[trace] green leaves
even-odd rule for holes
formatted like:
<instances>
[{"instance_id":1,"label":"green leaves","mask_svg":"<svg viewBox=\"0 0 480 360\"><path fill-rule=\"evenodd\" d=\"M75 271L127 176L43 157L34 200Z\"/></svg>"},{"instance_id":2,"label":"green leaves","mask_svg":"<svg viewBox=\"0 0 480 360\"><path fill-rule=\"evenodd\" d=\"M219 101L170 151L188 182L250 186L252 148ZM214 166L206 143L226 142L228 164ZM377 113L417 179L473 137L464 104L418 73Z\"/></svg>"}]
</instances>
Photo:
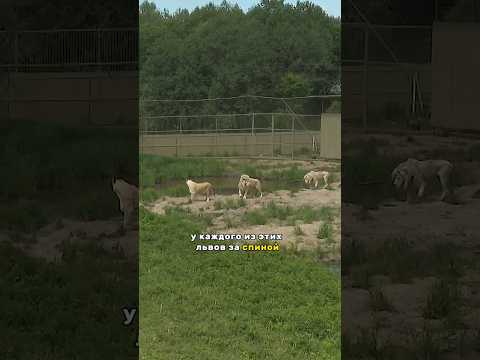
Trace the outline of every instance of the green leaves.
<instances>
[{"instance_id":1,"label":"green leaves","mask_svg":"<svg viewBox=\"0 0 480 360\"><path fill-rule=\"evenodd\" d=\"M152 2L143 2L140 7L140 47L141 97L146 98L191 98L224 97L250 94L280 96L302 96L327 92L340 78L339 64L340 48L340 20L328 16L320 7L308 2L299 2L294 6L279 0L267 0L262 2L245 13L236 5L230 5L226 2L217 6L210 4L189 12L185 10L171 14L158 11ZM220 104L216 111L236 112L255 111L248 102L241 104L231 102ZM176 114L191 110L183 105L178 107L150 108L150 112ZM210 110L203 104L196 104L193 113L206 113Z\"/></svg>"}]
</instances>

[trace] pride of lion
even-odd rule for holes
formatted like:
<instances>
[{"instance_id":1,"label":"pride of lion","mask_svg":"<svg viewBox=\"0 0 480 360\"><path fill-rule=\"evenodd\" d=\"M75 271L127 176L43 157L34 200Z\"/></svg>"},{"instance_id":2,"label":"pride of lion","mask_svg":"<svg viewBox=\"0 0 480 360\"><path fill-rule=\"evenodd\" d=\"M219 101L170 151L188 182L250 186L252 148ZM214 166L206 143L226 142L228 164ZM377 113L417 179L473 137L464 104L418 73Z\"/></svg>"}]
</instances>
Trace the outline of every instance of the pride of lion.
<instances>
[{"instance_id":1,"label":"pride of lion","mask_svg":"<svg viewBox=\"0 0 480 360\"><path fill-rule=\"evenodd\" d=\"M261 198L263 197L262 184L261 180L251 177L246 174L242 174L239 179L238 186L238 195L240 198L247 199L248 194L256 195ZM205 200L206 202L210 201L214 194L214 186L208 182L195 182L189 178L186 182L191 195L190 200L193 202L198 195L205 196ZM310 187L318 188L319 182L323 180L324 184L323 189L328 188L330 177L330 173L327 171L309 171L304 177L305 184Z\"/></svg>"}]
</instances>

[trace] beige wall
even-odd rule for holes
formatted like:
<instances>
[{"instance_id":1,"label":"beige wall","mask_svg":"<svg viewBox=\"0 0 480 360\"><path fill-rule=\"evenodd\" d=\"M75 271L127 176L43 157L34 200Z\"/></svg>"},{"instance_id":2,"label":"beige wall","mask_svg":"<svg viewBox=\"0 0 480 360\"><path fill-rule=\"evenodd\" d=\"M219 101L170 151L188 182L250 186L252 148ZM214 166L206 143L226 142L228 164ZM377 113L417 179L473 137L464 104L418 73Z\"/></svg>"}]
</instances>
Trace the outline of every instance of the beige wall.
<instances>
[{"instance_id":1,"label":"beige wall","mask_svg":"<svg viewBox=\"0 0 480 360\"><path fill-rule=\"evenodd\" d=\"M277 132L273 135L269 133L257 133L253 135L249 133L224 134L218 135L214 133L202 134L179 134L175 135L157 134L150 134L141 136L140 141L141 151L146 154L152 154L170 156L207 155L214 155L218 156L233 155L265 156L269 157L273 155L291 156L293 148L296 153L303 151L307 154L311 153L314 141L320 152L320 157L339 160L341 156L341 114L323 114L322 119L322 128L321 133L315 132L298 131L294 133L290 131L281 133Z\"/></svg>"},{"instance_id":2,"label":"beige wall","mask_svg":"<svg viewBox=\"0 0 480 360\"><path fill-rule=\"evenodd\" d=\"M432 123L437 126L447 128L469 130L480 130L479 114L480 110L480 100L478 87L480 83L480 75L478 68L480 61L480 47L478 43L480 36L480 24L442 23L436 23L433 29L432 85L435 90L433 94Z\"/></svg>"},{"instance_id":3,"label":"beige wall","mask_svg":"<svg viewBox=\"0 0 480 360\"><path fill-rule=\"evenodd\" d=\"M322 114L321 123L321 131L320 152L322 157L330 159L341 159L341 114L333 113L326 113Z\"/></svg>"},{"instance_id":4,"label":"beige wall","mask_svg":"<svg viewBox=\"0 0 480 360\"><path fill-rule=\"evenodd\" d=\"M285 133L275 133L272 140L272 133L267 133L251 135L250 133L224 134L217 136L213 133L205 134L158 135L144 135L140 140L143 153L147 154L187 156L193 154L222 156L227 154L231 155L237 152L239 155L260 156L272 156L272 152L277 155L291 156L293 146L296 152L303 150L310 151L312 148L312 137L315 137L317 144L320 140L320 134L313 132L296 132L294 136L290 131Z\"/></svg>"},{"instance_id":5,"label":"beige wall","mask_svg":"<svg viewBox=\"0 0 480 360\"><path fill-rule=\"evenodd\" d=\"M99 124L138 123L138 78L136 72L116 72L111 74L101 73L13 73L0 75L0 117L18 120L27 119L38 119L48 121L57 121L70 123Z\"/></svg>"}]
</instances>

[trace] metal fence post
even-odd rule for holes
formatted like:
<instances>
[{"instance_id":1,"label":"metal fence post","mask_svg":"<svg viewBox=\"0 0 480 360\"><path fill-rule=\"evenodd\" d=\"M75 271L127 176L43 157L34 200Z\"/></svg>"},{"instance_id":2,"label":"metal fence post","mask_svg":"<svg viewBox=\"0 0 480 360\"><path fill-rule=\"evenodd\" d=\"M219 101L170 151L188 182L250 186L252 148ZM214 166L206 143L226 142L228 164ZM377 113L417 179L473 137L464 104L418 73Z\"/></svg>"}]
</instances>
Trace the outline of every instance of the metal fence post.
<instances>
[{"instance_id":1,"label":"metal fence post","mask_svg":"<svg viewBox=\"0 0 480 360\"><path fill-rule=\"evenodd\" d=\"M92 125L92 80L93 79L89 78L89 89L88 112L88 124L91 125Z\"/></svg>"},{"instance_id":2,"label":"metal fence post","mask_svg":"<svg viewBox=\"0 0 480 360\"><path fill-rule=\"evenodd\" d=\"M251 133L252 140L253 144L253 150L252 154L255 156L257 156L257 148L256 144L257 142L255 134L255 113L253 113L252 116Z\"/></svg>"},{"instance_id":3,"label":"metal fence post","mask_svg":"<svg viewBox=\"0 0 480 360\"><path fill-rule=\"evenodd\" d=\"M18 54L18 32L19 31L15 30L14 35L14 58L15 72L18 72L18 62L19 64L18 57L19 57Z\"/></svg>"},{"instance_id":4,"label":"metal fence post","mask_svg":"<svg viewBox=\"0 0 480 360\"><path fill-rule=\"evenodd\" d=\"M7 116L8 120L12 120L11 111L12 96L11 85L11 73L7 68L7 96L8 100L7 105Z\"/></svg>"},{"instance_id":5,"label":"metal fence post","mask_svg":"<svg viewBox=\"0 0 480 360\"><path fill-rule=\"evenodd\" d=\"M178 131L175 138L175 156L178 157Z\"/></svg>"},{"instance_id":6,"label":"metal fence post","mask_svg":"<svg viewBox=\"0 0 480 360\"><path fill-rule=\"evenodd\" d=\"M295 145L295 117L292 117L292 145L291 156L292 160L294 159Z\"/></svg>"},{"instance_id":7,"label":"metal fence post","mask_svg":"<svg viewBox=\"0 0 480 360\"><path fill-rule=\"evenodd\" d=\"M218 117L215 117L215 156L218 156Z\"/></svg>"},{"instance_id":8,"label":"metal fence post","mask_svg":"<svg viewBox=\"0 0 480 360\"><path fill-rule=\"evenodd\" d=\"M177 158L178 156L178 148L179 132L181 135L181 131L180 118L178 118L177 123L177 128L175 134L175 152Z\"/></svg>"},{"instance_id":9,"label":"metal fence post","mask_svg":"<svg viewBox=\"0 0 480 360\"><path fill-rule=\"evenodd\" d=\"M364 32L364 44L363 79L363 127L364 131L367 127L368 107L368 59L369 37L369 30L365 25Z\"/></svg>"},{"instance_id":10,"label":"metal fence post","mask_svg":"<svg viewBox=\"0 0 480 360\"><path fill-rule=\"evenodd\" d=\"M272 112L271 121L271 133L272 151L272 159L275 155L275 149L274 132L274 115Z\"/></svg>"},{"instance_id":11,"label":"metal fence post","mask_svg":"<svg viewBox=\"0 0 480 360\"><path fill-rule=\"evenodd\" d=\"M252 113L252 119L251 128L251 132L252 136L254 135L255 119L255 113Z\"/></svg>"}]
</instances>

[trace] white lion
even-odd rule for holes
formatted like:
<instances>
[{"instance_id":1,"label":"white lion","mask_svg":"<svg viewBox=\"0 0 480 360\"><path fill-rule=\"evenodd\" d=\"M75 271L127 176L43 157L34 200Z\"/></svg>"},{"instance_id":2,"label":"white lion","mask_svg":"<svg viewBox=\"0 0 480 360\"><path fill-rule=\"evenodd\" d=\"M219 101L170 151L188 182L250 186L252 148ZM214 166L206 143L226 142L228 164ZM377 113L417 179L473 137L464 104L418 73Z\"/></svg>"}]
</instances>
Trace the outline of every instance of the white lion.
<instances>
[{"instance_id":1,"label":"white lion","mask_svg":"<svg viewBox=\"0 0 480 360\"><path fill-rule=\"evenodd\" d=\"M311 171L304 176L304 180L306 185L311 186L312 182L317 189L320 179L323 179L324 183L324 189L328 187L329 184L330 174L328 171Z\"/></svg>"},{"instance_id":2,"label":"white lion","mask_svg":"<svg viewBox=\"0 0 480 360\"><path fill-rule=\"evenodd\" d=\"M257 179L249 177L250 176L243 174L245 175L241 175L238 185L239 193L239 197L244 197L242 198L246 199L249 190L253 190L259 192L260 194L260 198L264 197L263 196L261 181Z\"/></svg>"},{"instance_id":3,"label":"white lion","mask_svg":"<svg viewBox=\"0 0 480 360\"><path fill-rule=\"evenodd\" d=\"M403 191L407 191L412 184L419 183L419 189L417 194L418 198L422 198L428 182L431 182L435 177L439 178L442 188L441 201L445 200L447 196L452 194L451 178L453 169L453 165L449 161L443 160L427 160L421 161L409 158L408 160L398 165L392 172L392 181L397 190L403 189Z\"/></svg>"},{"instance_id":4,"label":"white lion","mask_svg":"<svg viewBox=\"0 0 480 360\"><path fill-rule=\"evenodd\" d=\"M186 183L188 187L189 191L191 195L191 201L193 202L194 199L197 194L201 194L205 195L205 199L207 202L210 201L211 196L215 195L214 194L214 189L211 183L207 182L197 183L189 179L187 179Z\"/></svg>"},{"instance_id":5,"label":"white lion","mask_svg":"<svg viewBox=\"0 0 480 360\"><path fill-rule=\"evenodd\" d=\"M116 179L115 176L112 180L112 188L119 200L119 206L120 210L123 214L123 229L125 230L129 228L138 228L138 209L139 203L138 188L135 186L128 183L122 179Z\"/></svg>"}]
</instances>

